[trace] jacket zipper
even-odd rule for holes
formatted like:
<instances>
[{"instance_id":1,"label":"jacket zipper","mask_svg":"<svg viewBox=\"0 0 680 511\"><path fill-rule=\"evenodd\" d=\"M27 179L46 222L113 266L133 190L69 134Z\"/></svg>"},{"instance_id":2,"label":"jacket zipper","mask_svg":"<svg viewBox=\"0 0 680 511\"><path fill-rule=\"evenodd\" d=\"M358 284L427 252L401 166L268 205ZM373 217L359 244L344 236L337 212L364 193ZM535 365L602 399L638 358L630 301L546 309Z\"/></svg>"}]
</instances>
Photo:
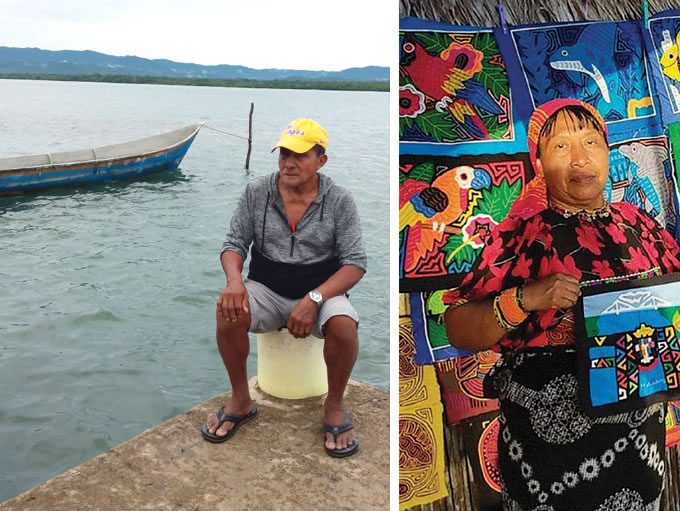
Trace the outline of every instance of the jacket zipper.
<instances>
[{"instance_id":1,"label":"jacket zipper","mask_svg":"<svg viewBox=\"0 0 680 511\"><path fill-rule=\"evenodd\" d=\"M290 257L292 257L294 252L295 238L295 227L294 223L291 222L291 230L292 228L291 240Z\"/></svg>"}]
</instances>

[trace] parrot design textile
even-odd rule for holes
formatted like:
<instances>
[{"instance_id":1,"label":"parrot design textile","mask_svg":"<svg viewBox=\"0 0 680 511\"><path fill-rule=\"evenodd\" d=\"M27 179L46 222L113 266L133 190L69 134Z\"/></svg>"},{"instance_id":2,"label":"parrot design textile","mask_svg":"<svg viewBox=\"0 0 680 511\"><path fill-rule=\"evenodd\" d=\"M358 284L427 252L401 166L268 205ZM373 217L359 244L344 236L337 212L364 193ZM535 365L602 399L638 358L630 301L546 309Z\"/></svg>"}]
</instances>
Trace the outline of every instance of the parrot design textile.
<instances>
[{"instance_id":1,"label":"parrot design textile","mask_svg":"<svg viewBox=\"0 0 680 511\"><path fill-rule=\"evenodd\" d=\"M491 178L488 172L482 169L468 166L461 166L451 169L447 169L433 180L432 184L407 178L400 187L399 232L408 228L406 258L404 264L405 271L412 271L418 264L443 238L450 224L459 224L464 218L469 206L469 191L487 189L491 184Z\"/></svg>"},{"instance_id":2,"label":"parrot design textile","mask_svg":"<svg viewBox=\"0 0 680 511\"><path fill-rule=\"evenodd\" d=\"M489 133L482 121L483 116L503 114L503 110L492 96L473 75L481 71L483 54L468 43L462 44L455 41L438 55L432 55L426 51L421 42L412 34L407 33L402 41L400 64L400 73L410 79L415 87L435 103L435 109L442 112L449 111L453 120L459 124L475 139L489 139Z\"/></svg>"}]
</instances>

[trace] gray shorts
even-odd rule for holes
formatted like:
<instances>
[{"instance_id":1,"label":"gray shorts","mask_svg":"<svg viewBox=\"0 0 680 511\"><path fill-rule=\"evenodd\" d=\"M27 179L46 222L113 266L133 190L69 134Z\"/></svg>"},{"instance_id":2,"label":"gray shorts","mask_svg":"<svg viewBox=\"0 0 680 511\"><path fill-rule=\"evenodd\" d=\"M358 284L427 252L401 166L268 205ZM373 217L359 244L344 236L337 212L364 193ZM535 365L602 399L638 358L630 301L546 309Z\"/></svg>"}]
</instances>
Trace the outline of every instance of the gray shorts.
<instances>
[{"instance_id":1,"label":"gray shorts","mask_svg":"<svg viewBox=\"0 0 680 511\"><path fill-rule=\"evenodd\" d=\"M264 333L286 327L290 314L300 299L292 299L281 296L259 282L246 279L244 283L248 293L251 321L249 332ZM312 335L318 338L324 338L325 325L330 318L334 316L344 315L350 317L358 324L358 314L345 295L341 295L330 298L323 302L311 331Z\"/></svg>"}]
</instances>

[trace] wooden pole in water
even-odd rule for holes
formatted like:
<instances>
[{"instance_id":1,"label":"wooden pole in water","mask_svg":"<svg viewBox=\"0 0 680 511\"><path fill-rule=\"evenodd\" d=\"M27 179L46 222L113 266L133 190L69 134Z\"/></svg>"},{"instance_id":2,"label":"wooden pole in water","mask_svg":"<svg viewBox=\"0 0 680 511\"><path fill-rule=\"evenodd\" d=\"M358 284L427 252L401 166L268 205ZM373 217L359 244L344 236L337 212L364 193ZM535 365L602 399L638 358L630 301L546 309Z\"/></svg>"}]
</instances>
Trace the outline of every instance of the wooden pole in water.
<instances>
[{"instance_id":1,"label":"wooden pole in water","mask_svg":"<svg viewBox=\"0 0 680 511\"><path fill-rule=\"evenodd\" d=\"M251 102L250 112L249 117L249 130L248 145L248 149L245 167L247 171L249 168L249 163L252 147L252 122L254 106L254 103Z\"/></svg>"}]
</instances>

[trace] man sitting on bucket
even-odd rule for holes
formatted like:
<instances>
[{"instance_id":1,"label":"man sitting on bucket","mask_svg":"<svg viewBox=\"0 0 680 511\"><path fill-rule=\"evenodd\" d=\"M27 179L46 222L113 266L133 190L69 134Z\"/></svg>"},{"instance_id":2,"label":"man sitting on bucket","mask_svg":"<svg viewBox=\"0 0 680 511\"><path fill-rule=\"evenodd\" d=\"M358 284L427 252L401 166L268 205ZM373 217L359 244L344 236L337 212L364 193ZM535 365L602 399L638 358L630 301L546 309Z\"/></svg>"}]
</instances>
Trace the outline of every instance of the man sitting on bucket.
<instances>
[{"instance_id":1,"label":"man sitting on bucket","mask_svg":"<svg viewBox=\"0 0 680 511\"><path fill-rule=\"evenodd\" d=\"M252 180L247 186L231 219L231 229L222 247L221 260L227 283L217 302L217 343L232 385L232 398L224 407L209 416L202 429L203 436L211 442L222 442L234 435L240 425L254 417L257 409L249 393L246 362L249 351L248 331L259 333L286 327L295 338L311 335L324 339L324 358L327 366L328 392L324 408L325 449L329 455L339 457L349 456L358 450L358 441L342 399L358 352L358 315L345 294L364 276L367 261L356 206L350 193L319 171L327 161L327 133L317 122L307 119L296 119L285 129L273 151L279 148L278 172ZM251 258L248 275L244 282L240 273L250 248Z\"/></svg>"}]
</instances>

